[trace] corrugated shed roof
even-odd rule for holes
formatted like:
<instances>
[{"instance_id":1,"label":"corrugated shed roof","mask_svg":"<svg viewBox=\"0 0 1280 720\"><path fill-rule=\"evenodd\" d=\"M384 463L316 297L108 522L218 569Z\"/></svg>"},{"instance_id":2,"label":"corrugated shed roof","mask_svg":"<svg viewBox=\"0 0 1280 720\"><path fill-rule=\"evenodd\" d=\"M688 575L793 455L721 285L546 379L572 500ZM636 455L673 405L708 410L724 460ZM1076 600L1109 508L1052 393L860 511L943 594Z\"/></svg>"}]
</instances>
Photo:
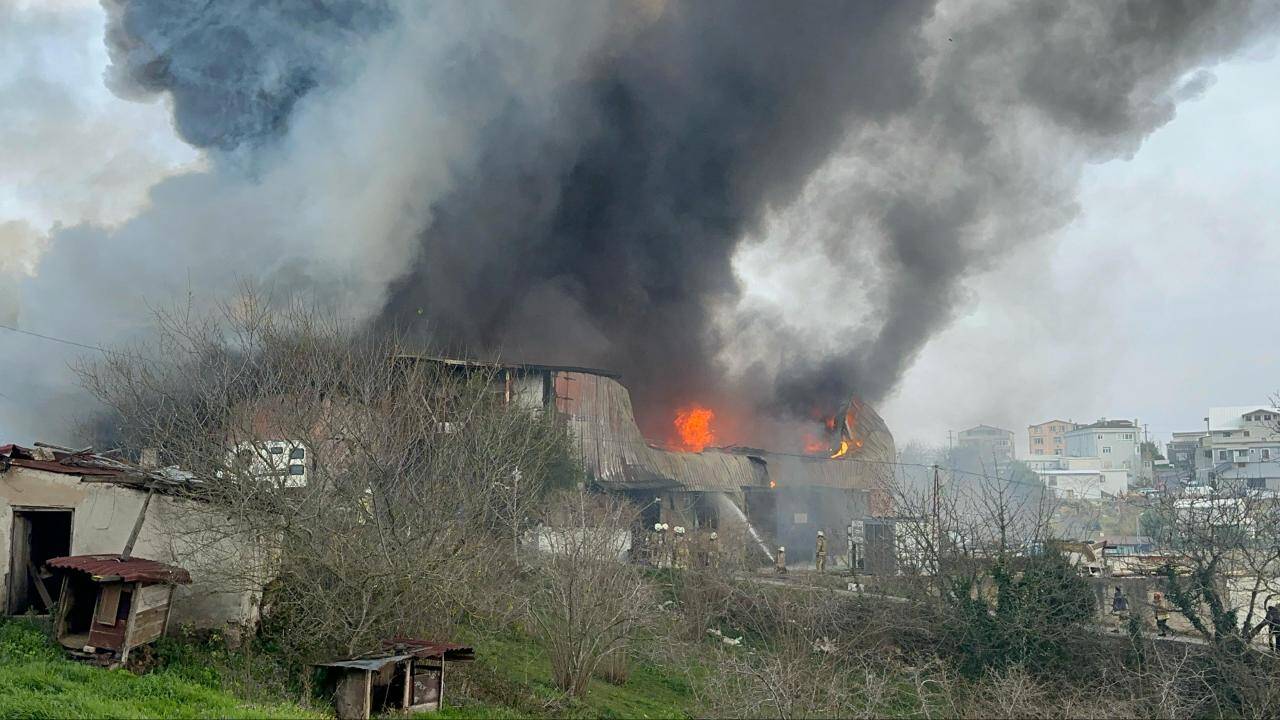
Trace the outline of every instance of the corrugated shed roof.
<instances>
[{"instance_id":1,"label":"corrugated shed roof","mask_svg":"<svg viewBox=\"0 0 1280 720\"><path fill-rule=\"evenodd\" d=\"M394 651L404 651L418 658L427 659L440 659L452 661L466 661L474 659L474 649L470 646L448 642L434 641L415 638L396 637L383 643L384 648Z\"/></svg>"},{"instance_id":2,"label":"corrugated shed roof","mask_svg":"<svg viewBox=\"0 0 1280 720\"><path fill-rule=\"evenodd\" d=\"M396 655L382 655L371 657L340 660L312 664L316 667L331 667L364 670L369 671L378 671L390 664L406 661L414 657L410 654L400 654Z\"/></svg>"},{"instance_id":3,"label":"corrugated shed roof","mask_svg":"<svg viewBox=\"0 0 1280 720\"><path fill-rule=\"evenodd\" d=\"M137 558L122 559L117 555L82 555L58 557L49 560L45 563L50 567L87 573L97 580L117 578L125 582L147 582L181 584L191 584L190 575L186 569L152 560Z\"/></svg>"}]
</instances>

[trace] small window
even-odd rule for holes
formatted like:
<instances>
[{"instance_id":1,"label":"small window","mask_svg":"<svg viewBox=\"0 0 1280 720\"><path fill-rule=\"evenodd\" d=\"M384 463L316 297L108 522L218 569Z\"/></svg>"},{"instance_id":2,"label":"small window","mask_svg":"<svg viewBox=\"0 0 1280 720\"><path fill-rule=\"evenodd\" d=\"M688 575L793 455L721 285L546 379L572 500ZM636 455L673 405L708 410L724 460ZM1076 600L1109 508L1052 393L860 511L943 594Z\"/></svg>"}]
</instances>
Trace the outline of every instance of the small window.
<instances>
[{"instance_id":1,"label":"small window","mask_svg":"<svg viewBox=\"0 0 1280 720\"><path fill-rule=\"evenodd\" d=\"M305 458L305 448L296 447L291 449L289 454L289 458L293 460L301 460Z\"/></svg>"},{"instance_id":2,"label":"small window","mask_svg":"<svg viewBox=\"0 0 1280 720\"><path fill-rule=\"evenodd\" d=\"M1043 438L1038 437L1034 439L1035 444L1039 445L1043 444Z\"/></svg>"},{"instance_id":3,"label":"small window","mask_svg":"<svg viewBox=\"0 0 1280 720\"><path fill-rule=\"evenodd\" d=\"M1267 414L1266 416L1265 414L1265 419L1269 421L1274 419L1274 416L1271 414Z\"/></svg>"},{"instance_id":4,"label":"small window","mask_svg":"<svg viewBox=\"0 0 1280 720\"><path fill-rule=\"evenodd\" d=\"M1225 461L1229 459L1229 452L1225 450L1220 450L1219 452L1218 459L1221 461Z\"/></svg>"},{"instance_id":5,"label":"small window","mask_svg":"<svg viewBox=\"0 0 1280 720\"><path fill-rule=\"evenodd\" d=\"M1251 489L1266 489L1266 478L1248 478L1248 487Z\"/></svg>"},{"instance_id":6,"label":"small window","mask_svg":"<svg viewBox=\"0 0 1280 720\"><path fill-rule=\"evenodd\" d=\"M1236 451L1237 456L1240 457L1245 457L1248 455L1248 451L1245 449L1241 449Z\"/></svg>"},{"instance_id":7,"label":"small window","mask_svg":"<svg viewBox=\"0 0 1280 720\"><path fill-rule=\"evenodd\" d=\"M275 455L283 454L284 451L282 447L278 446L272 446L268 449L270 454Z\"/></svg>"},{"instance_id":8,"label":"small window","mask_svg":"<svg viewBox=\"0 0 1280 720\"><path fill-rule=\"evenodd\" d=\"M1270 459L1270 448L1262 448L1261 451L1261 456L1263 460Z\"/></svg>"},{"instance_id":9,"label":"small window","mask_svg":"<svg viewBox=\"0 0 1280 720\"><path fill-rule=\"evenodd\" d=\"M1207 459L1212 459L1212 451L1210 450L1205 450L1204 453L1204 457Z\"/></svg>"},{"instance_id":10,"label":"small window","mask_svg":"<svg viewBox=\"0 0 1280 720\"><path fill-rule=\"evenodd\" d=\"M1123 435L1123 439L1129 440L1133 439L1133 435L1130 433L1126 433L1124 434Z\"/></svg>"},{"instance_id":11,"label":"small window","mask_svg":"<svg viewBox=\"0 0 1280 720\"><path fill-rule=\"evenodd\" d=\"M1098 440L1102 440L1104 435L1098 434L1097 437Z\"/></svg>"},{"instance_id":12,"label":"small window","mask_svg":"<svg viewBox=\"0 0 1280 720\"><path fill-rule=\"evenodd\" d=\"M1225 432L1223 432L1223 437L1226 438L1230 438L1233 434L1229 431Z\"/></svg>"},{"instance_id":13,"label":"small window","mask_svg":"<svg viewBox=\"0 0 1280 720\"><path fill-rule=\"evenodd\" d=\"M1109 446L1103 446L1102 451L1105 454L1110 454L1111 452L1111 447Z\"/></svg>"},{"instance_id":14,"label":"small window","mask_svg":"<svg viewBox=\"0 0 1280 720\"><path fill-rule=\"evenodd\" d=\"M1247 430L1243 431L1243 436L1245 437L1249 437L1251 436L1251 432Z\"/></svg>"},{"instance_id":15,"label":"small window","mask_svg":"<svg viewBox=\"0 0 1280 720\"><path fill-rule=\"evenodd\" d=\"M289 466L289 474L292 476L301 476L305 474L305 466L295 464Z\"/></svg>"}]
</instances>

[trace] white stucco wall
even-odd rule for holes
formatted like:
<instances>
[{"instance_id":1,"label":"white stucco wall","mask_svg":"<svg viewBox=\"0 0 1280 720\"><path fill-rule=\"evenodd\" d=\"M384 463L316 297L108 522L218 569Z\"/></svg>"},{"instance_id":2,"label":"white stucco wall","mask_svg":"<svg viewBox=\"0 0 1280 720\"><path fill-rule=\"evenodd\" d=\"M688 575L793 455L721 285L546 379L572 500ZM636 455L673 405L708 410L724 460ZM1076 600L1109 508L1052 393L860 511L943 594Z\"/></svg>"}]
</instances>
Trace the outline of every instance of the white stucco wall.
<instances>
[{"instance_id":1,"label":"white stucco wall","mask_svg":"<svg viewBox=\"0 0 1280 720\"><path fill-rule=\"evenodd\" d=\"M147 517L133 551L133 556L179 565L189 570L193 583L176 589L170 624L173 629L187 624L194 627L228 629L256 621L258 593L241 587L229 587L217 566L239 562L252 550L242 543L228 542L225 537L184 531L179 520L188 515L191 502L158 494L153 497ZM108 483L81 481L80 477L13 466L0 474L0 561L4 574L0 589L0 610L7 606L11 560L10 547L15 507L72 509L72 555L118 553L123 550L145 498L145 492Z\"/></svg>"}]
</instances>

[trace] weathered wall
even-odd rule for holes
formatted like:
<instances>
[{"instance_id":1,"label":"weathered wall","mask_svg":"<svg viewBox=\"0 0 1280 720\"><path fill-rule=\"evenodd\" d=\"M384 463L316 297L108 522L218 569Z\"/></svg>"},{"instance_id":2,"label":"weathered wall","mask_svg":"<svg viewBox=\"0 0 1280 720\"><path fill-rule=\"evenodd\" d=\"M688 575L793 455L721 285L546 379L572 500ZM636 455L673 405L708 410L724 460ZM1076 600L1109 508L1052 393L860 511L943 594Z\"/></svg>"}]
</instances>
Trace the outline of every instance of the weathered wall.
<instances>
[{"instance_id":1,"label":"weathered wall","mask_svg":"<svg viewBox=\"0 0 1280 720\"><path fill-rule=\"evenodd\" d=\"M217 566L230 562L240 562L251 549L220 534L216 538L181 526L181 518L189 512L191 502L157 494L152 500L147 517L133 551L134 556L180 565L191 571L193 584L177 588L171 618L171 629L186 625L202 628L230 629L256 620L257 596L250 588L230 587L218 576ZM72 555L122 552L145 498L144 492L104 482L81 482L80 477L14 466L0 473L0 561L3 565L4 581L0 586L0 609L7 605L11 567L10 547L14 507L64 508L73 510Z\"/></svg>"}]
</instances>

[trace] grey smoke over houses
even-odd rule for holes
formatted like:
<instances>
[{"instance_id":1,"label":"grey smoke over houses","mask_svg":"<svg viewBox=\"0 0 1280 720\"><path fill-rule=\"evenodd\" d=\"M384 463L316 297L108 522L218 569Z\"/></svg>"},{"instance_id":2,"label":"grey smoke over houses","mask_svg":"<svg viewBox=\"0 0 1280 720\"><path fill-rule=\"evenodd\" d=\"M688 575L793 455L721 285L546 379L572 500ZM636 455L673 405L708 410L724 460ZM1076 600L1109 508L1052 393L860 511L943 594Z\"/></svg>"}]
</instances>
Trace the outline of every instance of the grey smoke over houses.
<instances>
[{"instance_id":1,"label":"grey smoke over houses","mask_svg":"<svg viewBox=\"0 0 1280 720\"><path fill-rule=\"evenodd\" d=\"M560 3L251 1L206 4L108 0L109 86L125 98L168 97L181 137L206 151L209 167L163 181L140 216L116 227L81 226L54 233L36 276L21 286L21 321L99 343L138 332L145 320L145 298L221 298L244 276L343 307L360 318L408 329L444 347L534 361L606 366L624 373L647 431L660 436L676 404L697 400L803 418L856 394L875 403L886 398L918 352L964 302L966 278L997 263L1004 249L1049 235L1072 218L1078 176L1085 164L1126 156L1212 80L1207 67L1275 33L1278 6L1270 2L925 3L629 2ZM788 268L800 279L760 292L751 277Z\"/></svg>"}]
</instances>

